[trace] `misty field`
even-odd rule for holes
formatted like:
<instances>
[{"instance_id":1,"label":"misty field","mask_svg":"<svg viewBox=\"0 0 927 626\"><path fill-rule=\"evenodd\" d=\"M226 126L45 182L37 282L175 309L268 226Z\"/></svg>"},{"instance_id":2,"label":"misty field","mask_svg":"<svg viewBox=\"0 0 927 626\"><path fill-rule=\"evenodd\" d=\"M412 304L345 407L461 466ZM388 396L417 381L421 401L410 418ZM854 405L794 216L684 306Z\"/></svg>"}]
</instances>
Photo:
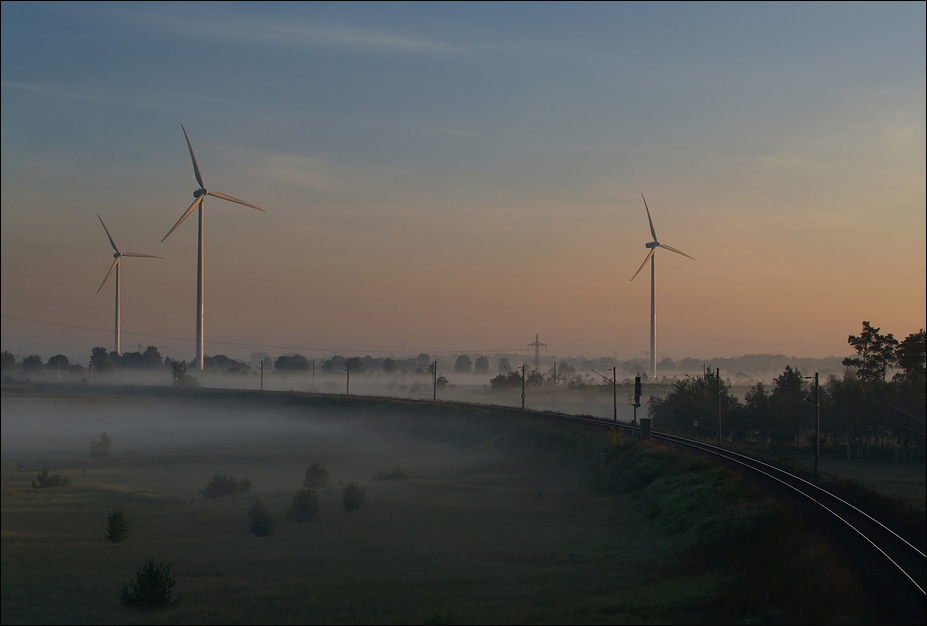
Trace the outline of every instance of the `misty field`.
<instances>
[{"instance_id":1,"label":"misty field","mask_svg":"<svg viewBox=\"0 0 927 626\"><path fill-rule=\"evenodd\" d=\"M237 395L198 393L145 397L30 395L4 392L2 400L2 623L576 623L857 622L877 619L856 576L846 568L838 549L802 526L774 501L720 468L653 446L633 444L604 433L524 420L502 410L252 393ZM119 592L148 557L170 568L183 599L164 608L145 611L120 605ZM310 464L321 460L330 471L330 484L320 490L320 511L310 522L289 521L284 515ZM207 500L199 493L216 472L250 478L251 491ZM247 509L260 497L277 521L272 533L264 538L249 532ZM129 539L115 544L106 538L108 513L121 505L131 522ZM348 514L342 505L341 485L353 479L367 490L361 509ZM38 489L31 484L41 469L71 478L70 486ZM111 457L90 458L90 444L105 430L113 442ZM409 472L406 480L373 480L398 465Z\"/></svg>"}]
</instances>

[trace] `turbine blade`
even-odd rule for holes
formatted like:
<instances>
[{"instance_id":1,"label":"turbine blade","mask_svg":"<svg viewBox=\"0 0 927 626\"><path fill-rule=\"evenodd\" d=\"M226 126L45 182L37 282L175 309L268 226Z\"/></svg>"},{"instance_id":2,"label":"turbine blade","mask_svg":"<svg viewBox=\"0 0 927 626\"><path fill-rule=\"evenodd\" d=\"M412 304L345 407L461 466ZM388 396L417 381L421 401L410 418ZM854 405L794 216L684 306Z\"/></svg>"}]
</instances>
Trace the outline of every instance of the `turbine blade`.
<instances>
[{"instance_id":1,"label":"turbine blade","mask_svg":"<svg viewBox=\"0 0 927 626\"><path fill-rule=\"evenodd\" d=\"M188 137L185 131L185 129L182 124L182 129L184 133L192 161L194 169L196 179L201 189L205 188L192 147Z\"/></svg>"},{"instance_id":2,"label":"turbine blade","mask_svg":"<svg viewBox=\"0 0 927 626\"><path fill-rule=\"evenodd\" d=\"M97 214L98 218L101 222L112 246L114 250L118 253L119 253L119 251L116 245L107 228L103 222L102 218Z\"/></svg>"},{"instance_id":3,"label":"turbine blade","mask_svg":"<svg viewBox=\"0 0 927 626\"><path fill-rule=\"evenodd\" d=\"M196 198L193 203L187 210L174 226L161 241L163 242L190 214L196 206L202 202L204 196L199 196L201 197Z\"/></svg>"},{"instance_id":4,"label":"turbine blade","mask_svg":"<svg viewBox=\"0 0 927 626\"><path fill-rule=\"evenodd\" d=\"M687 254L681 251L664 244L659 244L659 247L664 248L668 250L676 253L691 259L695 260L694 258Z\"/></svg>"},{"instance_id":5,"label":"turbine blade","mask_svg":"<svg viewBox=\"0 0 927 626\"><path fill-rule=\"evenodd\" d=\"M223 199L253 208L263 212L267 212L265 210L260 208L256 206L233 197L223 193L211 191L207 191L207 194L215 197Z\"/></svg>"},{"instance_id":6,"label":"turbine blade","mask_svg":"<svg viewBox=\"0 0 927 626\"><path fill-rule=\"evenodd\" d=\"M105 284L111 274L118 264L119 262L119 257L117 257L110 268L103 281L98 289L97 293L99 293L102 288Z\"/></svg>"},{"instance_id":7,"label":"turbine blade","mask_svg":"<svg viewBox=\"0 0 927 626\"><path fill-rule=\"evenodd\" d=\"M653 256L656 248L652 248L637 271L632 277L631 282L637 276L646 264Z\"/></svg>"},{"instance_id":8,"label":"turbine blade","mask_svg":"<svg viewBox=\"0 0 927 626\"><path fill-rule=\"evenodd\" d=\"M126 257L133 257L154 258L163 258L163 257L145 254L137 253L132 253L126 252L128 253L121 253L121 256Z\"/></svg>"},{"instance_id":9,"label":"turbine blade","mask_svg":"<svg viewBox=\"0 0 927 626\"><path fill-rule=\"evenodd\" d=\"M643 193L641 193L645 205L645 209L647 212L647 214L651 232L652 233L653 241L657 242L657 239L648 206L644 197Z\"/></svg>"}]
</instances>

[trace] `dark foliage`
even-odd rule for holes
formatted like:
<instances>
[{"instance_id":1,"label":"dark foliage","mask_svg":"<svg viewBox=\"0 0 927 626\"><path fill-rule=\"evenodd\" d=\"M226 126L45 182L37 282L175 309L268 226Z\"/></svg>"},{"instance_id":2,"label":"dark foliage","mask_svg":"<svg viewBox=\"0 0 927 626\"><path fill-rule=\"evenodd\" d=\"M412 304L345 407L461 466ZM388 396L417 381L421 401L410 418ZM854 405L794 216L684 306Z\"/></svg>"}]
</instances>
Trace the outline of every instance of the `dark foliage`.
<instances>
[{"instance_id":1,"label":"dark foliage","mask_svg":"<svg viewBox=\"0 0 927 626\"><path fill-rule=\"evenodd\" d=\"M274 526L274 520L261 499L256 499L248 510L249 526L251 532L259 536L267 536L272 533Z\"/></svg>"},{"instance_id":2,"label":"dark foliage","mask_svg":"<svg viewBox=\"0 0 927 626\"><path fill-rule=\"evenodd\" d=\"M90 450L90 456L93 458L104 458L109 456L112 448L112 442L105 430L99 440L92 440Z\"/></svg>"},{"instance_id":3,"label":"dark foliage","mask_svg":"<svg viewBox=\"0 0 927 626\"><path fill-rule=\"evenodd\" d=\"M32 482L32 486L36 488L65 487L71 485L71 480L69 477L63 476L57 473L49 475L48 470L42 470Z\"/></svg>"},{"instance_id":4,"label":"dark foliage","mask_svg":"<svg viewBox=\"0 0 927 626\"><path fill-rule=\"evenodd\" d=\"M320 508L318 492L312 487L304 487L297 491L286 514L288 518L294 521L306 521L312 519L318 512Z\"/></svg>"},{"instance_id":5,"label":"dark foliage","mask_svg":"<svg viewBox=\"0 0 927 626\"><path fill-rule=\"evenodd\" d=\"M145 608L151 608L165 605L172 601L172 588L176 585L176 580L165 567L149 558L144 565L138 568L135 580L124 586L121 593L121 600L123 604Z\"/></svg>"},{"instance_id":6,"label":"dark foliage","mask_svg":"<svg viewBox=\"0 0 927 626\"><path fill-rule=\"evenodd\" d=\"M327 486L330 480L328 471L322 461L318 461L307 468L303 484L306 487L319 488Z\"/></svg>"},{"instance_id":7,"label":"dark foliage","mask_svg":"<svg viewBox=\"0 0 927 626\"><path fill-rule=\"evenodd\" d=\"M399 480L408 479L408 471L397 464L393 469L388 471L384 470L378 471L374 476L374 480Z\"/></svg>"},{"instance_id":8,"label":"dark foliage","mask_svg":"<svg viewBox=\"0 0 927 626\"><path fill-rule=\"evenodd\" d=\"M239 481L233 475L229 476L223 473L222 474L216 473L212 478L205 488L200 491L204 498L216 498L231 495L242 492L250 491L252 483L246 476Z\"/></svg>"},{"instance_id":9,"label":"dark foliage","mask_svg":"<svg viewBox=\"0 0 927 626\"><path fill-rule=\"evenodd\" d=\"M343 504L346 511L349 512L359 510L365 498L365 488L360 486L354 481L350 481L343 487Z\"/></svg>"},{"instance_id":10,"label":"dark foliage","mask_svg":"<svg viewBox=\"0 0 927 626\"><path fill-rule=\"evenodd\" d=\"M129 537L129 520L121 505L109 513L108 517L107 538L114 543L120 542Z\"/></svg>"}]
</instances>

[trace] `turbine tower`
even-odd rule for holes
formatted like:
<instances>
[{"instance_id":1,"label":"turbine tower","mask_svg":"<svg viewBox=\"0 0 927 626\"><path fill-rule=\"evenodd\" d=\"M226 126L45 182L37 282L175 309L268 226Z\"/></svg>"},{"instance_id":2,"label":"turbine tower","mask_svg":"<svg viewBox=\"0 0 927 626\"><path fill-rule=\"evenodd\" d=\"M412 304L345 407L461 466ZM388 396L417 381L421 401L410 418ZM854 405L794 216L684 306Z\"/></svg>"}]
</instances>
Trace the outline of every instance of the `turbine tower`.
<instances>
[{"instance_id":1,"label":"turbine tower","mask_svg":"<svg viewBox=\"0 0 927 626\"><path fill-rule=\"evenodd\" d=\"M195 368L202 370L204 366L204 334L203 330L204 314L204 279L203 226L203 208L205 197L208 195L243 205L264 212L261 208L223 193L206 189L189 139L182 124L183 131L191 158L195 176L199 189L193 192L195 200L173 227L162 240L166 240L191 213L195 208L199 207L198 221L197 301L196 328L196 361Z\"/></svg>"},{"instance_id":2,"label":"turbine tower","mask_svg":"<svg viewBox=\"0 0 927 626\"><path fill-rule=\"evenodd\" d=\"M114 270L116 271L115 311L115 351L117 355L121 353L120 320L120 289L119 264L121 257L130 257L163 258L157 256L130 252L122 253L119 250L101 217L97 213L97 216L103 226L111 245L115 252L113 263L97 291L98 294Z\"/></svg>"},{"instance_id":3,"label":"turbine tower","mask_svg":"<svg viewBox=\"0 0 927 626\"><path fill-rule=\"evenodd\" d=\"M657 248L662 248L694 260L691 256L681 251L664 244L658 242L655 231L646 201L642 193L642 198L644 202L647 215L653 240L645 245L650 251L637 271L632 277L631 282L637 276L646 264L648 260L651 262L651 323L650 346L650 370L653 377L656 378L656 346L655 337L656 333L655 318L655 277L654 262L655 252Z\"/></svg>"}]
</instances>

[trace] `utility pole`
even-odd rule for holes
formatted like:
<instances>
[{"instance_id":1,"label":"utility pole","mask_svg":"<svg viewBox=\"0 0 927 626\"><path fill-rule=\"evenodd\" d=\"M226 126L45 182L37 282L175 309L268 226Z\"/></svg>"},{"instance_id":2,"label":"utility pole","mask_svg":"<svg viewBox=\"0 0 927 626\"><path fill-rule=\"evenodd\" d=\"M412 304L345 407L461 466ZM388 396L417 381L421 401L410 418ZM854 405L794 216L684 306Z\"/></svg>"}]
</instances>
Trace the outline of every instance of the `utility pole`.
<instances>
[{"instance_id":1,"label":"utility pole","mask_svg":"<svg viewBox=\"0 0 927 626\"><path fill-rule=\"evenodd\" d=\"M260 388L262 392L264 388L263 386L264 372L264 360L262 357L260 364Z\"/></svg>"},{"instance_id":2,"label":"utility pole","mask_svg":"<svg viewBox=\"0 0 927 626\"><path fill-rule=\"evenodd\" d=\"M815 435L813 472L816 478L818 474L820 449L820 404L819 381L819 373L816 372L813 377L804 377L808 379L814 378L814 400L810 400L806 396L805 399L815 404Z\"/></svg>"},{"instance_id":3,"label":"utility pole","mask_svg":"<svg viewBox=\"0 0 927 626\"><path fill-rule=\"evenodd\" d=\"M593 369L592 371L600 376L608 382L611 382L613 386L613 398L614 402L613 421L617 422L617 380L616 367L613 367L613 377L610 379L606 376L600 373Z\"/></svg>"},{"instance_id":4,"label":"utility pole","mask_svg":"<svg viewBox=\"0 0 927 626\"><path fill-rule=\"evenodd\" d=\"M613 380L612 378L613 386L613 399L614 405L613 421L617 422L617 370L616 366L613 366Z\"/></svg>"},{"instance_id":5,"label":"utility pole","mask_svg":"<svg viewBox=\"0 0 927 626\"><path fill-rule=\"evenodd\" d=\"M718 405L718 421L719 425L718 440L719 446L722 442L722 405L721 388L720 369L716 367L716 374L718 389L717 387Z\"/></svg>"},{"instance_id":6,"label":"utility pole","mask_svg":"<svg viewBox=\"0 0 927 626\"><path fill-rule=\"evenodd\" d=\"M436 395L437 373L437 361L433 361L431 369L432 370L433 384L433 402L436 402Z\"/></svg>"},{"instance_id":7,"label":"utility pole","mask_svg":"<svg viewBox=\"0 0 927 626\"><path fill-rule=\"evenodd\" d=\"M819 381L819 373L814 373L815 389L816 421L816 438L815 449L814 472L815 477L817 477L818 472L820 449L820 404Z\"/></svg>"},{"instance_id":8,"label":"utility pole","mask_svg":"<svg viewBox=\"0 0 927 626\"><path fill-rule=\"evenodd\" d=\"M522 377L521 375L522 382L521 407L523 411L525 408L525 383L526 385L525 376L525 369L526 367L523 363L522 370Z\"/></svg>"}]
</instances>

